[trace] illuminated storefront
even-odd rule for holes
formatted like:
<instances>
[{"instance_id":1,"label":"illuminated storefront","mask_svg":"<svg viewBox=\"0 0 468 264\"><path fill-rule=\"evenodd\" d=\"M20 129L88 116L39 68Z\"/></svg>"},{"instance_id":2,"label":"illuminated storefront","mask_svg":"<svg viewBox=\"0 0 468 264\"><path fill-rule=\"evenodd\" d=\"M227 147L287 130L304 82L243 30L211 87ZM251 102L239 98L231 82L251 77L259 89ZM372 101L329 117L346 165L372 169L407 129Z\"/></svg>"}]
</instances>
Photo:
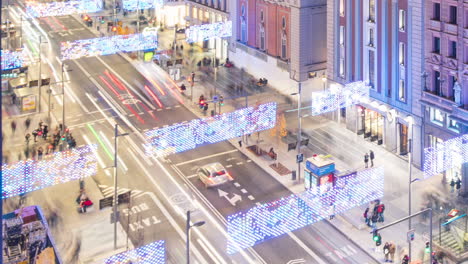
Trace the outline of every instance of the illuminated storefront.
<instances>
[{"instance_id":1,"label":"illuminated storefront","mask_svg":"<svg viewBox=\"0 0 468 264\"><path fill-rule=\"evenodd\" d=\"M381 113L364 107L359 105L357 107L358 117L357 122L358 120L357 127L358 127L357 134L364 135L364 138L368 138L371 141L375 142L380 145L383 143L384 125L384 119Z\"/></svg>"}]
</instances>

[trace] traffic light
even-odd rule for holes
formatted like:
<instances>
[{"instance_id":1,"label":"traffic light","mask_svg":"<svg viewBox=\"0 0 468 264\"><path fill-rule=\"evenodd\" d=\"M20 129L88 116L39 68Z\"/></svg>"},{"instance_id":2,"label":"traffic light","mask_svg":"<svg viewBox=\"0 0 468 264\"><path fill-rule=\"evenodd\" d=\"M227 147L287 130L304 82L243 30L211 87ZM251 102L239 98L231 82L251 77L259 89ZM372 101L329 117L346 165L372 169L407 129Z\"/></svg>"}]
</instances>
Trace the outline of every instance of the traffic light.
<instances>
[{"instance_id":1,"label":"traffic light","mask_svg":"<svg viewBox=\"0 0 468 264\"><path fill-rule=\"evenodd\" d=\"M431 252L430 243L431 242L426 242L425 253L430 253Z\"/></svg>"},{"instance_id":2,"label":"traffic light","mask_svg":"<svg viewBox=\"0 0 468 264\"><path fill-rule=\"evenodd\" d=\"M104 16L103 18L102 16L100 20L101 24L104 24L105 22Z\"/></svg>"},{"instance_id":3,"label":"traffic light","mask_svg":"<svg viewBox=\"0 0 468 264\"><path fill-rule=\"evenodd\" d=\"M116 32L117 31L117 27L115 26L112 27L112 32Z\"/></svg>"},{"instance_id":4,"label":"traffic light","mask_svg":"<svg viewBox=\"0 0 468 264\"><path fill-rule=\"evenodd\" d=\"M62 141L65 141L66 140L66 136L64 133L61 138Z\"/></svg>"},{"instance_id":5,"label":"traffic light","mask_svg":"<svg viewBox=\"0 0 468 264\"><path fill-rule=\"evenodd\" d=\"M374 232L373 230L373 239L376 243L376 246L380 246L381 244L381 236L376 229Z\"/></svg>"},{"instance_id":6,"label":"traffic light","mask_svg":"<svg viewBox=\"0 0 468 264\"><path fill-rule=\"evenodd\" d=\"M87 21L91 18L87 15L86 15L83 17L84 21Z\"/></svg>"},{"instance_id":7,"label":"traffic light","mask_svg":"<svg viewBox=\"0 0 468 264\"><path fill-rule=\"evenodd\" d=\"M220 95L219 100L219 104L220 106L224 106L224 99L222 95Z\"/></svg>"},{"instance_id":8,"label":"traffic light","mask_svg":"<svg viewBox=\"0 0 468 264\"><path fill-rule=\"evenodd\" d=\"M204 107L205 103L205 101L203 100L199 100L199 107L202 108Z\"/></svg>"}]
</instances>

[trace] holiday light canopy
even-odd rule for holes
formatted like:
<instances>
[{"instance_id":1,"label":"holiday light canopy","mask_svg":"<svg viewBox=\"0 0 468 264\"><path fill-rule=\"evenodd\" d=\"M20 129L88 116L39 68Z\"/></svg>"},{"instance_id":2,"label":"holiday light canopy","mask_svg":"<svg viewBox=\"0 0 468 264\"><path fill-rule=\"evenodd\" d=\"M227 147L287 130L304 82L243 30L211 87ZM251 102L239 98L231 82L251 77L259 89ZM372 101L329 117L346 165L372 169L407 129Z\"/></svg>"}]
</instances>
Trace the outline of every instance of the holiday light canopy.
<instances>
[{"instance_id":1,"label":"holiday light canopy","mask_svg":"<svg viewBox=\"0 0 468 264\"><path fill-rule=\"evenodd\" d=\"M210 24L198 25L187 28L185 32L186 36L186 40L188 43L205 41L216 37L230 37L232 34L232 21L227 21L223 22L219 22Z\"/></svg>"},{"instance_id":2,"label":"holiday light canopy","mask_svg":"<svg viewBox=\"0 0 468 264\"><path fill-rule=\"evenodd\" d=\"M468 162L468 134L455 138L446 141L434 147L424 148L424 162L423 169L424 177L427 178L441 173L452 168L456 168L461 167L464 163ZM461 175L458 176L461 178Z\"/></svg>"},{"instance_id":3,"label":"holiday light canopy","mask_svg":"<svg viewBox=\"0 0 468 264\"><path fill-rule=\"evenodd\" d=\"M248 134L273 128L276 122L276 115L277 105L275 101L270 103L262 104L257 107L248 107L230 113L226 113L207 118L197 119L191 121L149 131L145 133L148 142L145 146L147 155L152 155L163 156L193 149L202 145L215 143Z\"/></svg>"},{"instance_id":4,"label":"holiday light canopy","mask_svg":"<svg viewBox=\"0 0 468 264\"><path fill-rule=\"evenodd\" d=\"M4 49L0 50L1 62L1 67L2 71L5 70L9 70L19 68L25 65L25 58L27 58L27 56L22 49L22 51L20 51L2 50Z\"/></svg>"},{"instance_id":5,"label":"holiday light canopy","mask_svg":"<svg viewBox=\"0 0 468 264\"><path fill-rule=\"evenodd\" d=\"M344 86L336 85L332 85L328 90L317 92L312 92L312 103L311 107L312 115L319 115L324 113L329 112L342 108L357 104L363 99L369 97L369 92L370 86L366 85L362 80L357 82L349 83Z\"/></svg>"},{"instance_id":6,"label":"holiday light canopy","mask_svg":"<svg viewBox=\"0 0 468 264\"><path fill-rule=\"evenodd\" d=\"M334 206L334 213L337 214L344 212L350 209L383 197L384 187L384 172L383 167L378 167L352 173L346 176L337 178L334 187L324 194L320 194L319 188L308 190L298 194L293 194L274 201L256 206L245 212L240 212L227 217L228 227L228 236L227 253L232 254L246 248L254 246L272 238L276 237L317 222L329 216L332 206Z\"/></svg>"},{"instance_id":7,"label":"holiday light canopy","mask_svg":"<svg viewBox=\"0 0 468 264\"><path fill-rule=\"evenodd\" d=\"M3 199L30 192L54 185L95 175L97 170L97 159L95 153L98 145L88 145L78 148L46 155L40 160L30 159L9 164L2 164L2 199Z\"/></svg>"},{"instance_id":8,"label":"holiday light canopy","mask_svg":"<svg viewBox=\"0 0 468 264\"><path fill-rule=\"evenodd\" d=\"M37 17L60 16L87 13L94 13L100 11L102 8L102 0L84 0L80 1L74 1L52 2L45 2L41 3L37 1L26 1L26 13L31 17Z\"/></svg>"},{"instance_id":9,"label":"holiday light canopy","mask_svg":"<svg viewBox=\"0 0 468 264\"><path fill-rule=\"evenodd\" d=\"M134 11L140 9L140 10L149 9L160 7L162 7L164 3L163 2L162 0L123 0L123 9L129 11Z\"/></svg>"},{"instance_id":10,"label":"holiday light canopy","mask_svg":"<svg viewBox=\"0 0 468 264\"><path fill-rule=\"evenodd\" d=\"M166 263L165 241L161 240L132 250L126 251L110 257L104 260L103 264L121 264L125 263L146 264L162 264Z\"/></svg>"},{"instance_id":11,"label":"holiday light canopy","mask_svg":"<svg viewBox=\"0 0 468 264\"><path fill-rule=\"evenodd\" d=\"M139 34L119 35L99 38L87 39L73 41L61 42L61 48L62 60L66 60L77 59L83 57L88 57L106 55L114 54L120 52L130 52L134 51L156 49L158 45L157 31L145 31Z\"/></svg>"}]
</instances>

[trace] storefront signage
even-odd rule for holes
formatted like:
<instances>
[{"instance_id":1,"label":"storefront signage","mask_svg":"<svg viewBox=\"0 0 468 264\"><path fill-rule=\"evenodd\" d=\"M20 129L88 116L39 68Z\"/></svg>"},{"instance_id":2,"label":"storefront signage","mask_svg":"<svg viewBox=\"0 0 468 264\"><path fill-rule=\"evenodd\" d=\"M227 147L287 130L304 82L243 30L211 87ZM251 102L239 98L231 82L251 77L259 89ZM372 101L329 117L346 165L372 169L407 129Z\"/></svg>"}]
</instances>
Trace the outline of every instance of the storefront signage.
<instances>
[{"instance_id":1,"label":"storefront signage","mask_svg":"<svg viewBox=\"0 0 468 264\"><path fill-rule=\"evenodd\" d=\"M36 109L36 95L30 94L32 95L29 95L22 97L22 111L24 112L34 110Z\"/></svg>"},{"instance_id":2,"label":"storefront signage","mask_svg":"<svg viewBox=\"0 0 468 264\"><path fill-rule=\"evenodd\" d=\"M311 107L312 115L319 115L324 113L329 112L342 108L357 104L363 99L369 97L369 92L370 86L367 85L362 81L347 84L344 86L336 85L332 85L328 90L317 92L312 92L312 103Z\"/></svg>"},{"instance_id":3,"label":"storefront signage","mask_svg":"<svg viewBox=\"0 0 468 264\"><path fill-rule=\"evenodd\" d=\"M313 173L319 176L325 175L331 173L333 173L335 170L335 165L334 163L330 163L323 166L319 167L315 164L309 159L307 160L306 161L306 168L312 172Z\"/></svg>"}]
</instances>

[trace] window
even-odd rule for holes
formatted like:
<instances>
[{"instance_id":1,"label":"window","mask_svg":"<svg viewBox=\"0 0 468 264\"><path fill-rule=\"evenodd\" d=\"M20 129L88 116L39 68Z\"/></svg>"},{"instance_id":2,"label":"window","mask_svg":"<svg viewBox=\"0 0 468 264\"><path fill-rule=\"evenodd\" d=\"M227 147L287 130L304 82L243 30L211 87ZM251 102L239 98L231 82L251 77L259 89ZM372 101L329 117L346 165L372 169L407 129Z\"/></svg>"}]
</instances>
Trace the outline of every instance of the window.
<instances>
[{"instance_id":1,"label":"window","mask_svg":"<svg viewBox=\"0 0 468 264\"><path fill-rule=\"evenodd\" d=\"M286 19L283 15L282 20L282 29L285 30L286 28Z\"/></svg>"},{"instance_id":2,"label":"window","mask_svg":"<svg viewBox=\"0 0 468 264\"><path fill-rule=\"evenodd\" d=\"M340 26L339 39L339 74L343 79L345 75L345 28L344 26Z\"/></svg>"},{"instance_id":3,"label":"window","mask_svg":"<svg viewBox=\"0 0 468 264\"><path fill-rule=\"evenodd\" d=\"M402 42L400 42L399 45L399 64L401 65L405 65L405 44Z\"/></svg>"},{"instance_id":4,"label":"window","mask_svg":"<svg viewBox=\"0 0 468 264\"><path fill-rule=\"evenodd\" d=\"M399 13L399 30L401 31L405 31L405 29L406 15L405 10L400 10Z\"/></svg>"},{"instance_id":5,"label":"window","mask_svg":"<svg viewBox=\"0 0 468 264\"><path fill-rule=\"evenodd\" d=\"M373 47L374 45L374 30L373 28L369 28L369 46Z\"/></svg>"},{"instance_id":6,"label":"window","mask_svg":"<svg viewBox=\"0 0 468 264\"><path fill-rule=\"evenodd\" d=\"M398 98L400 101L405 102L406 102L406 95L405 84L405 80L401 79L399 81Z\"/></svg>"},{"instance_id":7,"label":"window","mask_svg":"<svg viewBox=\"0 0 468 264\"><path fill-rule=\"evenodd\" d=\"M433 37L433 53L441 54L440 53L440 38L438 37Z\"/></svg>"},{"instance_id":8,"label":"window","mask_svg":"<svg viewBox=\"0 0 468 264\"><path fill-rule=\"evenodd\" d=\"M369 50L368 53L368 59L369 59L368 63L369 67L368 71L369 85L373 87L374 87L375 83L375 68L374 70L375 64L375 59L374 52L373 50Z\"/></svg>"},{"instance_id":9,"label":"window","mask_svg":"<svg viewBox=\"0 0 468 264\"><path fill-rule=\"evenodd\" d=\"M263 9L260 13L260 19L261 23L264 23L264 14Z\"/></svg>"},{"instance_id":10,"label":"window","mask_svg":"<svg viewBox=\"0 0 468 264\"><path fill-rule=\"evenodd\" d=\"M448 118L448 128L453 131L457 133L461 133L461 127L460 123L454 120L455 119Z\"/></svg>"},{"instance_id":11,"label":"window","mask_svg":"<svg viewBox=\"0 0 468 264\"><path fill-rule=\"evenodd\" d=\"M339 7L339 13L341 17L344 17L345 13L345 0L340 0Z\"/></svg>"},{"instance_id":12,"label":"window","mask_svg":"<svg viewBox=\"0 0 468 264\"><path fill-rule=\"evenodd\" d=\"M286 34L284 33L282 34L281 43L281 58L284 59L287 57L287 46L286 48L287 41Z\"/></svg>"},{"instance_id":13,"label":"window","mask_svg":"<svg viewBox=\"0 0 468 264\"><path fill-rule=\"evenodd\" d=\"M260 48L261 50L265 50L265 29L263 25L261 25L260 28Z\"/></svg>"},{"instance_id":14,"label":"window","mask_svg":"<svg viewBox=\"0 0 468 264\"><path fill-rule=\"evenodd\" d=\"M456 59L457 57L457 42L455 41L449 41L449 57Z\"/></svg>"},{"instance_id":15,"label":"window","mask_svg":"<svg viewBox=\"0 0 468 264\"><path fill-rule=\"evenodd\" d=\"M345 33L345 28L344 26L340 26L340 32L339 43L340 45L344 45Z\"/></svg>"},{"instance_id":16,"label":"window","mask_svg":"<svg viewBox=\"0 0 468 264\"><path fill-rule=\"evenodd\" d=\"M430 110L430 118L431 122L436 124L440 126L443 126L444 122L444 113L438 109L432 108Z\"/></svg>"},{"instance_id":17,"label":"window","mask_svg":"<svg viewBox=\"0 0 468 264\"><path fill-rule=\"evenodd\" d=\"M433 3L433 20L441 21L440 20L440 3Z\"/></svg>"},{"instance_id":18,"label":"window","mask_svg":"<svg viewBox=\"0 0 468 264\"><path fill-rule=\"evenodd\" d=\"M452 24L457 24L457 7L455 6L450 6L449 17L449 23Z\"/></svg>"},{"instance_id":19,"label":"window","mask_svg":"<svg viewBox=\"0 0 468 264\"><path fill-rule=\"evenodd\" d=\"M440 72L438 71L434 71L434 90L435 94L440 95L441 88L440 77Z\"/></svg>"},{"instance_id":20,"label":"window","mask_svg":"<svg viewBox=\"0 0 468 264\"><path fill-rule=\"evenodd\" d=\"M374 22L375 20L375 0L369 0L369 19L367 20Z\"/></svg>"}]
</instances>

